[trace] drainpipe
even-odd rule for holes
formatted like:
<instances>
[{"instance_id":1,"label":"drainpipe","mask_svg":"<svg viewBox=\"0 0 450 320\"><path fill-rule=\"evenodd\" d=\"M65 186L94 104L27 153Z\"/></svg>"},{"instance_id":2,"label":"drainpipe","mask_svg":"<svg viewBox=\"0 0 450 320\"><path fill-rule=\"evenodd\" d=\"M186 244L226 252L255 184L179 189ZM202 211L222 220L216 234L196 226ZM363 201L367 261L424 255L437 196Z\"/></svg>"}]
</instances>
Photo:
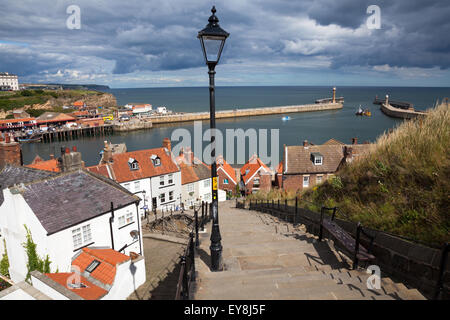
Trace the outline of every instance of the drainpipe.
<instances>
[{"instance_id":1,"label":"drainpipe","mask_svg":"<svg viewBox=\"0 0 450 320\"><path fill-rule=\"evenodd\" d=\"M140 223L139 206L139 202L136 202L137 219L138 226L139 242L140 253L141 257L143 255L142 252L141 235L142 231L140 227Z\"/></svg>"},{"instance_id":2,"label":"drainpipe","mask_svg":"<svg viewBox=\"0 0 450 320\"><path fill-rule=\"evenodd\" d=\"M114 221L114 206L112 201L111 203L111 217L109 219L110 226L111 238L111 244L113 251L114 249L114 242L113 229L112 224Z\"/></svg>"}]
</instances>

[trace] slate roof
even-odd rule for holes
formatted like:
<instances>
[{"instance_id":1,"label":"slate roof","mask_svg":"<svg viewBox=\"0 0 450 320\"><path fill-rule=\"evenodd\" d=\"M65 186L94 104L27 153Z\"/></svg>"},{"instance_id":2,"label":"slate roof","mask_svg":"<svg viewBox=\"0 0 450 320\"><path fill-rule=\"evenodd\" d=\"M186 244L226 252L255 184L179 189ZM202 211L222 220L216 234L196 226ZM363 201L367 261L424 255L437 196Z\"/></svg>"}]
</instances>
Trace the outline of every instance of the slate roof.
<instances>
[{"instance_id":1,"label":"slate roof","mask_svg":"<svg viewBox=\"0 0 450 320\"><path fill-rule=\"evenodd\" d=\"M341 145L337 144L335 145L315 145L307 147L299 146L287 146L285 156L287 160L287 168L284 168L284 174L297 174L320 173L332 173L337 171L344 158L344 148L348 147L353 149L353 159L357 158L361 155L369 151L371 144L353 145ZM320 153L323 157L323 165L315 165L311 158L311 153Z\"/></svg>"},{"instance_id":2,"label":"slate roof","mask_svg":"<svg viewBox=\"0 0 450 320\"><path fill-rule=\"evenodd\" d=\"M205 180L211 178L211 168L202 162L198 163L194 162L193 170L199 179L200 180Z\"/></svg>"},{"instance_id":3,"label":"slate roof","mask_svg":"<svg viewBox=\"0 0 450 320\"><path fill-rule=\"evenodd\" d=\"M106 213L110 211L112 200L116 209L136 202L141 199L129 192L124 188L110 180L86 171L80 170L79 171L63 174L26 185L22 193L25 200L49 235L65 229Z\"/></svg>"},{"instance_id":4,"label":"slate roof","mask_svg":"<svg viewBox=\"0 0 450 320\"><path fill-rule=\"evenodd\" d=\"M24 184L29 183L33 181L40 180L52 177L56 175L56 173L45 171L37 170L32 168L12 166L13 165L7 165L2 169L0 169L0 206L2 205L4 200L3 195L3 189L10 187L17 184L24 183Z\"/></svg>"}]
</instances>

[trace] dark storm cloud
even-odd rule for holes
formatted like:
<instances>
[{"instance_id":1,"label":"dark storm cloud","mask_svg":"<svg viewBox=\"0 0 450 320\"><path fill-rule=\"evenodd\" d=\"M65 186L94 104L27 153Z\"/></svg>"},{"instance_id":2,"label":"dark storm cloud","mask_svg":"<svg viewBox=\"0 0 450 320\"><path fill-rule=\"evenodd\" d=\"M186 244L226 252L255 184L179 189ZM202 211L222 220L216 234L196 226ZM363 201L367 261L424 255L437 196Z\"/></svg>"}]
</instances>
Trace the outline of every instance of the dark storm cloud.
<instances>
[{"instance_id":1,"label":"dark storm cloud","mask_svg":"<svg viewBox=\"0 0 450 320\"><path fill-rule=\"evenodd\" d=\"M216 4L221 24L231 35L223 62L237 63L269 62L275 64L301 61L304 57L326 60L332 68L337 69L348 66L370 67L386 65L390 67L450 68L450 2L446 0L343 0L265 1L261 0L245 1L232 0ZM154 1L71 0L12 1L0 0L0 69L14 72L20 75L38 78L40 74L55 74L60 70L76 70L87 73L104 73L125 74L145 71L178 70L202 66L203 62L196 33L205 26L210 13L211 1L203 0L194 3L180 0ZM373 4L380 5L382 18L382 29L368 31L365 26L367 7ZM73 4L81 6L82 30L67 30L66 25L66 8ZM28 43L28 47L2 44L2 40Z\"/></svg>"}]
</instances>

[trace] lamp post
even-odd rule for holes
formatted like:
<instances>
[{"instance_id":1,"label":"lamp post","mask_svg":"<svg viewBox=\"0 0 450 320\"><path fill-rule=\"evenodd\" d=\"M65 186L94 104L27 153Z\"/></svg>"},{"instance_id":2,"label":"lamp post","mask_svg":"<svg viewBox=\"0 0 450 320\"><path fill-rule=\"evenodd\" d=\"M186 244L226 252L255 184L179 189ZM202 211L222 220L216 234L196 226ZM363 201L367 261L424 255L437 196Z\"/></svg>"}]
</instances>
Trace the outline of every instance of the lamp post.
<instances>
[{"instance_id":1,"label":"lamp post","mask_svg":"<svg viewBox=\"0 0 450 320\"><path fill-rule=\"evenodd\" d=\"M221 239L218 216L218 194L217 171L215 148L216 148L214 132L216 127L215 118L215 67L218 63L226 40L229 34L219 26L219 20L215 14L217 12L214 5L211 11L212 15L210 16L208 25L197 34L200 41L206 63L208 67L210 100L210 127L212 131L211 140L211 144L212 150L211 154L212 198L212 210L213 224L212 226L210 251L211 253L211 271L222 271L222 250Z\"/></svg>"}]
</instances>

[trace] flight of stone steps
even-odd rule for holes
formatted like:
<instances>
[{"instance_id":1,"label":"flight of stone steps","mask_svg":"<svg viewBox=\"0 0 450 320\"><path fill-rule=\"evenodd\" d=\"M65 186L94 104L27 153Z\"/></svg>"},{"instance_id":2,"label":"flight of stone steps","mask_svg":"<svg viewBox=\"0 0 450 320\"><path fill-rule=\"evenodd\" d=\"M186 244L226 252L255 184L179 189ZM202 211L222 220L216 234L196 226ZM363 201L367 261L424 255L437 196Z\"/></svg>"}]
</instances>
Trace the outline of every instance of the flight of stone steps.
<instances>
[{"instance_id":1,"label":"flight of stone steps","mask_svg":"<svg viewBox=\"0 0 450 320\"><path fill-rule=\"evenodd\" d=\"M362 268L351 270L351 260L334 247L331 241L318 242L317 237L306 232L304 226L295 226L263 213L233 208L232 204L228 202L219 207L221 235L222 235L223 255L225 270L221 272L211 272L208 266L209 244L209 232L201 236L201 244L196 257L197 279L193 293L194 299L209 299L216 300L236 299L249 300L253 299L262 300L270 299L285 300L293 299L298 300L322 299L333 300L341 299L362 300L418 300L425 299L419 291L407 287L402 284L381 273L381 289L368 289L367 280L371 275Z\"/></svg>"}]
</instances>

